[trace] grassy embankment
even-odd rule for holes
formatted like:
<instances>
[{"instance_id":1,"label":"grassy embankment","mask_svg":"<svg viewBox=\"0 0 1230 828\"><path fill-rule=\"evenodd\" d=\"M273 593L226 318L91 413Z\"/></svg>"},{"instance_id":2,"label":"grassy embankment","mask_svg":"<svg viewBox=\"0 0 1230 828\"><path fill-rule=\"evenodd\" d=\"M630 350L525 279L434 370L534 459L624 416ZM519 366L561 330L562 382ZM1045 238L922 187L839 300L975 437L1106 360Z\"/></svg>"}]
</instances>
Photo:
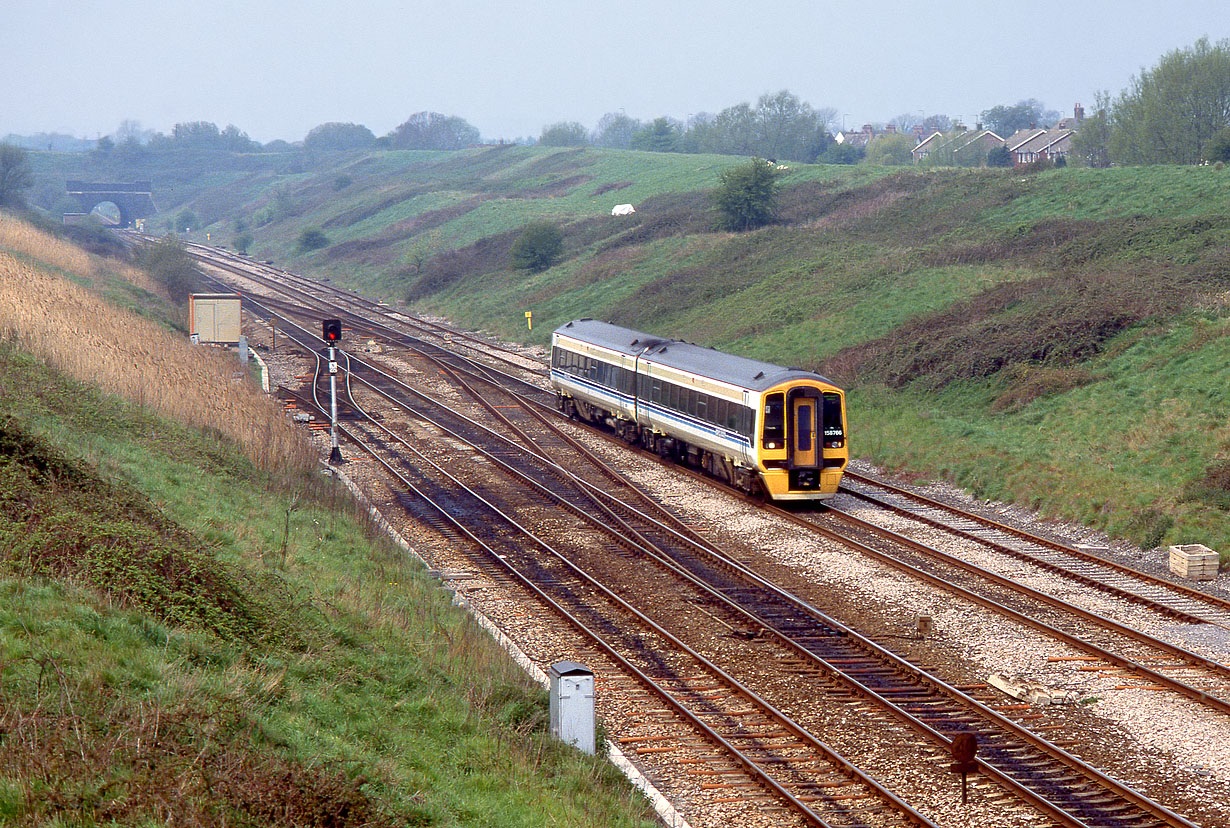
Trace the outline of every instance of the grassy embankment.
<instances>
[{"instance_id":1,"label":"grassy embankment","mask_svg":"<svg viewBox=\"0 0 1230 828\"><path fill-rule=\"evenodd\" d=\"M204 188L198 198L219 210L214 239L224 238L233 219L267 221L254 229L256 254L393 299L408 295L415 307L510 337L544 342L555 324L579 316L593 316L779 362L819 368L852 390L852 446L858 455L920 477L944 477L985 496L1026 503L1056 517L1085 521L1142 544L1200 541L1230 553L1230 450L1224 361L1230 201L1230 175L1212 168L1065 169L1039 173L791 165L783 180L782 224L746 234L714 233L706 192L734 158L608 151L502 147L448 154L386 153L335 159L313 173L239 191ZM564 224L567 255L558 265L538 275L510 270L508 251L521 225L542 217ZM300 231L323 227L332 244L311 254L294 251ZM610 218L612 203L636 203L635 217ZM534 332L524 330L524 310L534 311Z\"/></svg>"},{"instance_id":2,"label":"grassy embankment","mask_svg":"<svg viewBox=\"0 0 1230 828\"><path fill-rule=\"evenodd\" d=\"M232 366L168 333L175 314L141 272L85 254L18 223L0 217L0 543L0 818L5 825L181 824L186 825L438 825L649 824L644 807L609 766L560 748L545 737L546 697L406 556L374 535L326 479L280 413L258 392L234 383ZM140 318L99 298L99 293L120 296L160 321Z\"/></svg>"}]
</instances>

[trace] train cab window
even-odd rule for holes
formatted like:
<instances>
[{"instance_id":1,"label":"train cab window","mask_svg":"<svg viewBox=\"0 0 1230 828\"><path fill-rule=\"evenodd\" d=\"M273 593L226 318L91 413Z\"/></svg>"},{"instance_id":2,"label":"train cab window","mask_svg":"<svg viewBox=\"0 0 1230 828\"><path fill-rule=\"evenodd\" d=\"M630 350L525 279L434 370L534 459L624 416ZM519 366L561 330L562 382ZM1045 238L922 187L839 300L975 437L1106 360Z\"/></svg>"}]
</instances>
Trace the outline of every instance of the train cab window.
<instances>
[{"instance_id":1,"label":"train cab window","mask_svg":"<svg viewBox=\"0 0 1230 828\"><path fill-rule=\"evenodd\" d=\"M780 393L766 395L764 407L763 431L762 440L765 448L781 448L785 438L785 407L784 394Z\"/></svg>"},{"instance_id":2,"label":"train cab window","mask_svg":"<svg viewBox=\"0 0 1230 828\"><path fill-rule=\"evenodd\" d=\"M823 443L825 448L842 448L844 444L844 425L842 420L841 395L834 393L825 393L823 397L822 410Z\"/></svg>"},{"instance_id":3,"label":"train cab window","mask_svg":"<svg viewBox=\"0 0 1230 828\"><path fill-rule=\"evenodd\" d=\"M814 422L812 404L801 403L796 406L797 421L796 438L797 450L801 452L807 452L812 450L813 426Z\"/></svg>"}]
</instances>

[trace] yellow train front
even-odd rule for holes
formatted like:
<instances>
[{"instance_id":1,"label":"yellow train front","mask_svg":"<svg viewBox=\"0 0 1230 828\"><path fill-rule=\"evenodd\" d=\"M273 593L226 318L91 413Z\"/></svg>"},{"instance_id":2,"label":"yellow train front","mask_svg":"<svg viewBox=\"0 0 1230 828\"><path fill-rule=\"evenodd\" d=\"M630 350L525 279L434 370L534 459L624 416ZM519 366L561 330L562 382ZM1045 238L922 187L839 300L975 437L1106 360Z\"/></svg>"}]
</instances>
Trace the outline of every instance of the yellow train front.
<instances>
[{"instance_id":1,"label":"yellow train front","mask_svg":"<svg viewBox=\"0 0 1230 828\"><path fill-rule=\"evenodd\" d=\"M609 427L627 441L696 466L740 489L782 501L825 499L836 492L848 459L844 392L821 375L795 368L787 368L588 319L565 323L553 333L551 380L560 410L584 420Z\"/></svg>"}]
</instances>

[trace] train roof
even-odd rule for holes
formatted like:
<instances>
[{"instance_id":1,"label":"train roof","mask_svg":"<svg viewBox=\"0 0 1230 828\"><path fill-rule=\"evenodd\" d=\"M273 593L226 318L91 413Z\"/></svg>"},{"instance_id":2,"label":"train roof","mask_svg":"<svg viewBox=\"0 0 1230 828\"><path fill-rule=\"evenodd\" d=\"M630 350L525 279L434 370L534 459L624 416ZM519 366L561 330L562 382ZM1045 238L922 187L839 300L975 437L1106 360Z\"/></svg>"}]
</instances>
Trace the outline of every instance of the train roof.
<instances>
[{"instance_id":1,"label":"train roof","mask_svg":"<svg viewBox=\"0 0 1230 828\"><path fill-rule=\"evenodd\" d=\"M674 339L660 337L592 319L584 318L565 323L554 332L631 356L645 356L653 362L759 392L764 391L783 382L798 379L809 379L833 385L831 381L817 373L796 368L790 368L726 353Z\"/></svg>"}]
</instances>

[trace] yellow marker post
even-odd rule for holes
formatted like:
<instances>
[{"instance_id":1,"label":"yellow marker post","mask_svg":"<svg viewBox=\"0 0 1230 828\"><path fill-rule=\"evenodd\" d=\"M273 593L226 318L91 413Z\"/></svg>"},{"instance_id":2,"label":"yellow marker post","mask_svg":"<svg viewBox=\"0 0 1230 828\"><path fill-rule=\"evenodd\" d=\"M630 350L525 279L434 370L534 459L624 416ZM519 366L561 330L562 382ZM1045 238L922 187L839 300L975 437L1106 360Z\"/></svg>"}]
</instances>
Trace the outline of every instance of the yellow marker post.
<instances>
[{"instance_id":1,"label":"yellow marker post","mask_svg":"<svg viewBox=\"0 0 1230 828\"><path fill-rule=\"evenodd\" d=\"M527 320L527 329L532 330L532 311L526 311L525 316Z\"/></svg>"},{"instance_id":2,"label":"yellow marker post","mask_svg":"<svg viewBox=\"0 0 1230 828\"><path fill-rule=\"evenodd\" d=\"M211 240L211 233L208 233L208 231L206 235L207 241Z\"/></svg>"}]
</instances>

